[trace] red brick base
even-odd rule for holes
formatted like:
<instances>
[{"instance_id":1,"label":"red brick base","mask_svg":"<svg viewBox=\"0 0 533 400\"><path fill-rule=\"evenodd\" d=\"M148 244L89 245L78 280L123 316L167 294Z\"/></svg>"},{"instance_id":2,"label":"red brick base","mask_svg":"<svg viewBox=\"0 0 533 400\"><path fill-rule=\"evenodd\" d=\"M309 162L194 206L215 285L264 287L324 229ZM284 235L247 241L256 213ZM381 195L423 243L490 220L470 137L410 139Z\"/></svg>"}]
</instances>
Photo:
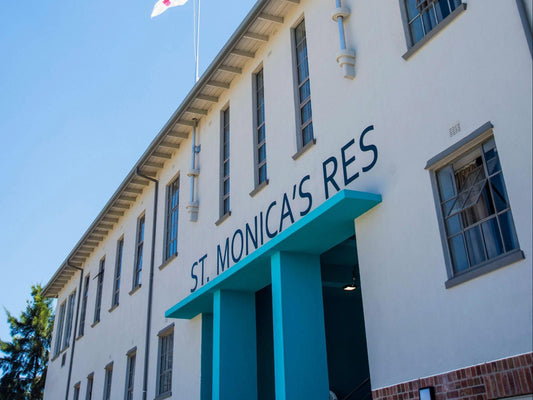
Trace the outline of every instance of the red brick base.
<instances>
[{"instance_id":1,"label":"red brick base","mask_svg":"<svg viewBox=\"0 0 533 400\"><path fill-rule=\"evenodd\" d=\"M533 394L533 353L521 355L461 369L451 372L420 379L385 388L374 390L372 394L374 400L419 400L418 389L430 386L434 387L436 400L449 400L453 399L472 400L487 400L529 394Z\"/></svg>"}]
</instances>

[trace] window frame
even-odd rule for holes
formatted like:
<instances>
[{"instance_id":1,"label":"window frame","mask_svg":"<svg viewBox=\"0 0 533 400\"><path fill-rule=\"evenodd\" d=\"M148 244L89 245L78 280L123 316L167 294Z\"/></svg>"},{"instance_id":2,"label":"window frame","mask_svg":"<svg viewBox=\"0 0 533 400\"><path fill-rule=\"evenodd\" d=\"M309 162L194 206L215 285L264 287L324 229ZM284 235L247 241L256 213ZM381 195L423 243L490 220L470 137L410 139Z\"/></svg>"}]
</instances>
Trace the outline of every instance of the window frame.
<instances>
[{"instance_id":1,"label":"window frame","mask_svg":"<svg viewBox=\"0 0 533 400\"><path fill-rule=\"evenodd\" d=\"M112 377L113 373L113 362L111 362L105 366L104 371L105 369L105 374L103 392L103 400L111 400Z\"/></svg>"},{"instance_id":2,"label":"window frame","mask_svg":"<svg viewBox=\"0 0 533 400\"><path fill-rule=\"evenodd\" d=\"M86 391L85 400L92 400L92 396L94 387L94 373L90 373L87 377L87 386Z\"/></svg>"},{"instance_id":3,"label":"window frame","mask_svg":"<svg viewBox=\"0 0 533 400\"><path fill-rule=\"evenodd\" d=\"M63 333L66 314L67 300L69 299L65 299L60 305L57 320L58 323L56 332L54 350L54 358L58 356L61 352L63 350L62 346L63 340Z\"/></svg>"},{"instance_id":4,"label":"window frame","mask_svg":"<svg viewBox=\"0 0 533 400\"><path fill-rule=\"evenodd\" d=\"M144 244L145 230L146 226L145 213L142 213L137 219L136 227L134 264L132 280L132 291L140 287L142 282L142 275L144 252Z\"/></svg>"},{"instance_id":5,"label":"window frame","mask_svg":"<svg viewBox=\"0 0 533 400\"><path fill-rule=\"evenodd\" d=\"M70 343L69 343L72 336L73 324L74 311L75 303L76 289L68 296L67 306L66 317L65 321L63 339L62 350L68 348Z\"/></svg>"},{"instance_id":6,"label":"window frame","mask_svg":"<svg viewBox=\"0 0 533 400\"><path fill-rule=\"evenodd\" d=\"M179 207L180 203L179 199L180 191L180 175L175 176L166 187L166 199L165 222L165 236L163 254L163 263L164 263L177 256L178 252L178 242L179 234L178 236L179 218ZM171 236L173 224L172 219L175 212L176 218L175 238ZM177 200L176 205L172 207L173 192L177 194ZM171 253L170 245L175 242L175 250Z\"/></svg>"},{"instance_id":7,"label":"window frame","mask_svg":"<svg viewBox=\"0 0 533 400\"><path fill-rule=\"evenodd\" d=\"M269 183L266 150L266 113L265 96L264 73L263 65L260 65L252 75L252 85L253 131L253 149L254 171L254 189L250 193L251 198ZM265 150L264 160L260 161L259 158L259 153L262 146ZM260 121L259 114L259 106L260 100L262 103L262 121ZM264 179L261 179L260 171L263 166L265 170ZM258 80L261 75L261 92L259 92ZM262 128L263 132L263 139L259 141L260 135L259 133Z\"/></svg>"},{"instance_id":8,"label":"window frame","mask_svg":"<svg viewBox=\"0 0 533 400\"><path fill-rule=\"evenodd\" d=\"M122 266L123 262L124 248L124 236L121 237L117 242L115 262L115 267L113 283L112 302L110 311L119 306L120 302L120 289Z\"/></svg>"},{"instance_id":9,"label":"window frame","mask_svg":"<svg viewBox=\"0 0 533 400\"><path fill-rule=\"evenodd\" d=\"M134 397L134 391L136 359L136 347L133 348L126 353L127 359L126 374L125 383L124 400L132 400ZM129 396L131 392L131 398Z\"/></svg>"},{"instance_id":10,"label":"window frame","mask_svg":"<svg viewBox=\"0 0 533 400\"><path fill-rule=\"evenodd\" d=\"M457 6L450 14L443 19L432 29L426 33L415 43L412 37L410 30L410 23L407 9L406 0L399 0L399 4L406 42L407 50L402 56L405 60L407 60L441 31L446 27L467 9L467 3L461 0L461 4ZM417 18L416 16L413 20Z\"/></svg>"},{"instance_id":11,"label":"window frame","mask_svg":"<svg viewBox=\"0 0 533 400\"><path fill-rule=\"evenodd\" d=\"M78 382L74 385L73 400L79 400L80 393L81 389L81 382Z\"/></svg>"},{"instance_id":12,"label":"window frame","mask_svg":"<svg viewBox=\"0 0 533 400\"><path fill-rule=\"evenodd\" d=\"M85 283L83 292L82 303L82 307L80 315L80 320L78 326L78 337L82 337L84 335L86 318L87 305L88 301L89 288L90 278L90 274L88 274L85 278Z\"/></svg>"},{"instance_id":13,"label":"window frame","mask_svg":"<svg viewBox=\"0 0 533 400\"><path fill-rule=\"evenodd\" d=\"M158 333L158 347L156 391L156 399L166 398L172 396L172 382L173 364L174 342L174 322ZM170 378L170 387L168 390L162 391L161 385L163 374L169 374ZM170 357L170 367L162 371L162 365L164 360L163 356ZM163 347L166 346L166 353L163 355ZM171 344L164 342L169 340Z\"/></svg>"},{"instance_id":14,"label":"window frame","mask_svg":"<svg viewBox=\"0 0 533 400\"><path fill-rule=\"evenodd\" d=\"M230 105L228 104L220 111L220 152L219 175L219 220L215 223L218 225L231 215L231 116ZM224 174L224 166L227 161L228 167L228 173ZM226 194L225 190L225 182L228 181L228 190ZM225 156L225 147L227 144L227 159ZM226 134L226 127L227 129L227 140L225 140ZM227 199L227 208L226 210L225 203Z\"/></svg>"},{"instance_id":15,"label":"window frame","mask_svg":"<svg viewBox=\"0 0 533 400\"><path fill-rule=\"evenodd\" d=\"M103 290L104 277L105 269L105 256L100 259L99 263L99 267L98 274L92 279L97 279L97 285L95 303L94 315L93 322L92 326L94 326L101 321L101 310Z\"/></svg>"},{"instance_id":16,"label":"window frame","mask_svg":"<svg viewBox=\"0 0 533 400\"><path fill-rule=\"evenodd\" d=\"M445 288L450 288L521 260L525 258L523 251L521 250L512 215L512 207L510 203L510 199L507 199L508 205L508 211L510 214L510 227L516 241L516 248L505 252L495 257L486 259L478 264L471 265L463 271L455 272L450 247L448 243L449 235L445 226L445 217L442 210L442 203L440 193L440 189L437 177L437 172L451 165L456 161L468 155L468 154L494 138L492 122L488 122L483 125L450 147L429 160L426 165L425 169L429 171L439 228L448 279L445 283ZM502 180L506 193L508 193L503 176L503 167L501 167ZM505 211L496 211L494 219ZM485 168L485 160L483 165Z\"/></svg>"}]
</instances>

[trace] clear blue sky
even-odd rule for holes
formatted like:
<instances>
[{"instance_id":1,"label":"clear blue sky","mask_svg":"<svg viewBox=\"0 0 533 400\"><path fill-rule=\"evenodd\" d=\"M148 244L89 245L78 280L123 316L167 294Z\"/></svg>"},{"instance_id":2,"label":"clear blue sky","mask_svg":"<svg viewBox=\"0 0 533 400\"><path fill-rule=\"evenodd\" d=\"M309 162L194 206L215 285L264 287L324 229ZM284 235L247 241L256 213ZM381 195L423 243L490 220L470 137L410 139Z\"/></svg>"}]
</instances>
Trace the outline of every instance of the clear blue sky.
<instances>
[{"instance_id":1,"label":"clear blue sky","mask_svg":"<svg viewBox=\"0 0 533 400\"><path fill-rule=\"evenodd\" d=\"M73 1L4 1L0 2L0 237L0 305L17 316L24 307L33 283L46 284L154 137L179 105L194 84L193 35L193 0L181 7L173 7L151 21L150 16L155 0L112 2L107 0ZM200 73L206 68L254 4L256 0L203 0L200 46ZM10 339L4 311L0 309L0 339Z\"/></svg>"}]
</instances>

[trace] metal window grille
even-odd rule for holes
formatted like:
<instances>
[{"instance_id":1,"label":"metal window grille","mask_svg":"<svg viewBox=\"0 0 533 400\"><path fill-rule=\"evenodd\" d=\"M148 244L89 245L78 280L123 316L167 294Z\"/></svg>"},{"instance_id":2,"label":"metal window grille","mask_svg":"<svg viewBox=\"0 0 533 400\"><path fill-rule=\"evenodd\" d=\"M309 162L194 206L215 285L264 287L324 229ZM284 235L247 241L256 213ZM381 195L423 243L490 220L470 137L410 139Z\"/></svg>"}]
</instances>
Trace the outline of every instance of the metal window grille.
<instances>
[{"instance_id":1,"label":"metal window grille","mask_svg":"<svg viewBox=\"0 0 533 400\"><path fill-rule=\"evenodd\" d=\"M105 371L104 392L103 400L111 400L111 391L112 379L113 369L112 365L108 367L107 367Z\"/></svg>"},{"instance_id":2,"label":"metal window grille","mask_svg":"<svg viewBox=\"0 0 533 400\"><path fill-rule=\"evenodd\" d=\"M266 147L265 126L265 116L264 93L264 77L263 70L260 70L255 76L256 102L256 141L257 139L256 148L257 154L256 158L257 162L256 166L257 180L258 185L266 181L267 177Z\"/></svg>"},{"instance_id":3,"label":"metal window grille","mask_svg":"<svg viewBox=\"0 0 533 400\"><path fill-rule=\"evenodd\" d=\"M167 204L166 227L166 235L165 257L165 261L177 253L178 225L179 194L179 177L169 185L167 195Z\"/></svg>"},{"instance_id":4,"label":"metal window grille","mask_svg":"<svg viewBox=\"0 0 533 400\"><path fill-rule=\"evenodd\" d=\"M70 340L72 331L73 317L74 311L75 297L76 293L74 290L74 292L70 294L68 300L68 304L66 317L65 334L64 332L63 346L61 347L66 348L69 344Z\"/></svg>"},{"instance_id":5,"label":"metal window grille","mask_svg":"<svg viewBox=\"0 0 533 400\"><path fill-rule=\"evenodd\" d=\"M87 277L86 275L82 302L82 306L78 331L78 335L80 336L84 335L84 329L85 325L86 313L88 297L88 292L90 280L89 274Z\"/></svg>"},{"instance_id":6,"label":"metal window grille","mask_svg":"<svg viewBox=\"0 0 533 400\"><path fill-rule=\"evenodd\" d=\"M160 348L159 352L160 356L159 361L159 373L158 394L161 394L170 392L172 388L172 375L173 353L173 332L167 335L159 337L159 344Z\"/></svg>"},{"instance_id":7,"label":"metal window grille","mask_svg":"<svg viewBox=\"0 0 533 400\"><path fill-rule=\"evenodd\" d=\"M300 135L301 145L304 146L314 138L313 130L312 117L310 85L308 61L308 55L306 39L305 21L301 21L294 30L296 53L296 63L298 86L299 112L300 130Z\"/></svg>"},{"instance_id":8,"label":"metal window grille","mask_svg":"<svg viewBox=\"0 0 533 400\"><path fill-rule=\"evenodd\" d=\"M518 248L518 243L497 150L493 137L483 144L436 172L442 212L447 237L447 241L454 274L457 274Z\"/></svg>"},{"instance_id":9,"label":"metal window grille","mask_svg":"<svg viewBox=\"0 0 533 400\"><path fill-rule=\"evenodd\" d=\"M95 305L94 319L94 323L99 322L100 320L101 308L101 304L103 284L105 267L105 257L100 260L99 272L95 279L97 279L97 289Z\"/></svg>"},{"instance_id":10,"label":"metal window grille","mask_svg":"<svg viewBox=\"0 0 533 400\"><path fill-rule=\"evenodd\" d=\"M230 212L230 111L228 107L223 113L222 118L222 153L221 176L222 180L221 203L221 214L224 215Z\"/></svg>"},{"instance_id":11,"label":"metal window grille","mask_svg":"<svg viewBox=\"0 0 533 400\"><path fill-rule=\"evenodd\" d=\"M113 289L112 306L117 306L119 303L120 286L121 274L123 254L124 240L123 238L118 241L117 246L117 250L115 270Z\"/></svg>"},{"instance_id":12,"label":"metal window grille","mask_svg":"<svg viewBox=\"0 0 533 400\"><path fill-rule=\"evenodd\" d=\"M133 285L134 288L141 284L142 271L143 253L144 238L145 222L145 217L143 216L138 219L137 230L136 250L135 257L135 265Z\"/></svg>"},{"instance_id":13,"label":"metal window grille","mask_svg":"<svg viewBox=\"0 0 533 400\"><path fill-rule=\"evenodd\" d=\"M407 16L412 46L426 35L459 6L462 4L462 0L404 0L407 13Z\"/></svg>"},{"instance_id":14,"label":"metal window grille","mask_svg":"<svg viewBox=\"0 0 533 400\"><path fill-rule=\"evenodd\" d=\"M60 306L60 310L58 320L58 327L56 333L56 340L54 350L54 356L57 356L60 352L61 348L62 338L65 318L66 302L65 300Z\"/></svg>"},{"instance_id":15,"label":"metal window grille","mask_svg":"<svg viewBox=\"0 0 533 400\"><path fill-rule=\"evenodd\" d=\"M135 353L128 356L127 370L126 381L126 387L125 400L133 400L134 386L135 365L136 361L136 355Z\"/></svg>"}]
</instances>

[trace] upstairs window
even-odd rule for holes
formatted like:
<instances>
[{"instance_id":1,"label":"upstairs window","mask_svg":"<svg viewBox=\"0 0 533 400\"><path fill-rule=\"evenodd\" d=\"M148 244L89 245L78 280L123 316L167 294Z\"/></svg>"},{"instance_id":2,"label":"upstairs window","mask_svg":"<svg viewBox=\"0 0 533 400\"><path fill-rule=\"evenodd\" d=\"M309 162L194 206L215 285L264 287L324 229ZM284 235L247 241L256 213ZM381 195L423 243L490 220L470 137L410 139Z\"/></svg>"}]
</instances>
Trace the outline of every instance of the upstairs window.
<instances>
[{"instance_id":1,"label":"upstairs window","mask_svg":"<svg viewBox=\"0 0 533 400\"><path fill-rule=\"evenodd\" d=\"M79 324L78 333L79 337L84 335L84 331L86 315L87 306L88 298L89 285L90 281L90 277L88 274L85 279L83 295L82 300L82 306L80 316L80 320Z\"/></svg>"},{"instance_id":2,"label":"upstairs window","mask_svg":"<svg viewBox=\"0 0 533 400\"><path fill-rule=\"evenodd\" d=\"M133 351L127 354L126 384L125 387L125 400L133 400L134 388L135 367L136 361L136 353L137 352Z\"/></svg>"},{"instance_id":3,"label":"upstairs window","mask_svg":"<svg viewBox=\"0 0 533 400\"><path fill-rule=\"evenodd\" d=\"M167 187L167 203L166 226L166 234L165 245L164 262L173 256L177 254L178 226L179 196L179 178L177 178Z\"/></svg>"},{"instance_id":4,"label":"upstairs window","mask_svg":"<svg viewBox=\"0 0 533 400\"><path fill-rule=\"evenodd\" d=\"M255 157L256 163L255 170L256 187L267 181L266 143L265 130L265 113L264 90L264 78L263 71L262 69L254 75L255 107L255 135L256 143L255 150L256 152Z\"/></svg>"},{"instance_id":5,"label":"upstairs window","mask_svg":"<svg viewBox=\"0 0 533 400\"><path fill-rule=\"evenodd\" d=\"M143 258L144 234L145 228L145 219L144 215L137 219L136 251L135 254L135 259L133 279L133 287L134 289L141 285L142 270Z\"/></svg>"},{"instance_id":6,"label":"upstairs window","mask_svg":"<svg viewBox=\"0 0 533 400\"><path fill-rule=\"evenodd\" d=\"M111 389L112 383L113 367L113 363L109 363L105 368L104 392L103 399L104 400L111 400Z\"/></svg>"},{"instance_id":7,"label":"upstairs window","mask_svg":"<svg viewBox=\"0 0 533 400\"><path fill-rule=\"evenodd\" d=\"M294 37L297 85L298 109L299 113L298 117L299 127L298 146L300 150L314 139L312 118L311 99L307 46L306 37L305 21L301 21L294 29Z\"/></svg>"},{"instance_id":8,"label":"upstairs window","mask_svg":"<svg viewBox=\"0 0 533 400\"><path fill-rule=\"evenodd\" d=\"M115 272L113 286L112 303L112 307L115 307L119 305L120 283L121 278L122 262L123 258L124 238L121 238L117 243L117 248L115 268Z\"/></svg>"},{"instance_id":9,"label":"upstairs window","mask_svg":"<svg viewBox=\"0 0 533 400\"><path fill-rule=\"evenodd\" d=\"M230 110L229 107L222 112L222 121L221 144L221 193L220 216L230 215Z\"/></svg>"},{"instance_id":10,"label":"upstairs window","mask_svg":"<svg viewBox=\"0 0 533 400\"><path fill-rule=\"evenodd\" d=\"M94 324L100 321L101 311L101 307L102 293L104 277L105 265L105 257L100 260L98 275L94 278L97 279L97 288L95 305L94 320Z\"/></svg>"},{"instance_id":11,"label":"upstairs window","mask_svg":"<svg viewBox=\"0 0 533 400\"><path fill-rule=\"evenodd\" d=\"M56 335L56 339L54 349L54 357L60 354L61 348L63 332L65 318L66 306L67 301L65 301L60 305L60 309L56 323L57 325Z\"/></svg>"},{"instance_id":12,"label":"upstairs window","mask_svg":"<svg viewBox=\"0 0 533 400\"><path fill-rule=\"evenodd\" d=\"M65 349L69 344L72 333L73 318L75 301L76 290L69 295L68 302L66 317L66 322L63 343L62 348Z\"/></svg>"},{"instance_id":13,"label":"upstairs window","mask_svg":"<svg viewBox=\"0 0 533 400\"><path fill-rule=\"evenodd\" d=\"M87 378L87 387L85 400L92 400L93 384L94 379L94 375L92 372Z\"/></svg>"},{"instance_id":14,"label":"upstairs window","mask_svg":"<svg viewBox=\"0 0 533 400\"><path fill-rule=\"evenodd\" d=\"M157 384L157 396L171 396L172 382L173 351L173 340L174 332L172 326L163 330L159 335L159 352Z\"/></svg>"},{"instance_id":15,"label":"upstairs window","mask_svg":"<svg viewBox=\"0 0 533 400\"><path fill-rule=\"evenodd\" d=\"M450 281L446 283L448 287L523 258L523 253L520 251L497 149L494 138L490 137L461 153L446 165L435 170L435 181L440 215L442 219L443 241L449 264Z\"/></svg>"}]
</instances>

